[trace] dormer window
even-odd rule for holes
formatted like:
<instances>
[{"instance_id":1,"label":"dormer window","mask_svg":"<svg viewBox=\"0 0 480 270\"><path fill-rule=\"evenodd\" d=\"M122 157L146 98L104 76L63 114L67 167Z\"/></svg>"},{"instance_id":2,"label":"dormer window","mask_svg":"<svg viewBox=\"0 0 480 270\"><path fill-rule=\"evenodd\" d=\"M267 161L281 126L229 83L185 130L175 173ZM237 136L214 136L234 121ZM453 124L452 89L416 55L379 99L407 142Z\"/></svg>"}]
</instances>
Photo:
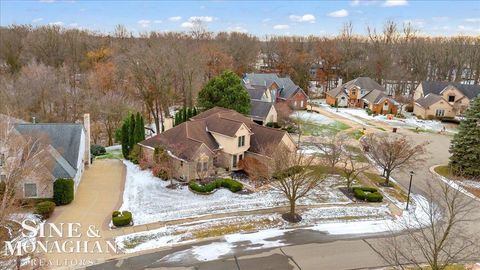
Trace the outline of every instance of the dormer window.
<instances>
[{"instance_id":1,"label":"dormer window","mask_svg":"<svg viewBox=\"0 0 480 270\"><path fill-rule=\"evenodd\" d=\"M242 136L238 137L238 147L243 147L245 144L245 136Z\"/></svg>"},{"instance_id":2,"label":"dormer window","mask_svg":"<svg viewBox=\"0 0 480 270\"><path fill-rule=\"evenodd\" d=\"M455 102L455 96L454 95L450 95L449 97L448 95L448 102Z\"/></svg>"}]
</instances>

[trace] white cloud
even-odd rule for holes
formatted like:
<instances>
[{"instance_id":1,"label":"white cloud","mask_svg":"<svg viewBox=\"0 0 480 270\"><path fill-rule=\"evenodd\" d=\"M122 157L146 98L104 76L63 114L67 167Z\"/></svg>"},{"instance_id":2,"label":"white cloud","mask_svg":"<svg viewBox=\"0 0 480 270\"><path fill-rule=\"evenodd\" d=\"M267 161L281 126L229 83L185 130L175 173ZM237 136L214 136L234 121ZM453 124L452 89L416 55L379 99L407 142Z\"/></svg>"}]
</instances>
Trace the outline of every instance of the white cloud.
<instances>
[{"instance_id":1,"label":"white cloud","mask_svg":"<svg viewBox=\"0 0 480 270\"><path fill-rule=\"evenodd\" d=\"M150 26L151 21L149 20L141 19L143 20L140 20L136 23L138 23L140 27L145 28Z\"/></svg>"},{"instance_id":2,"label":"white cloud","mask_svg":"<svg viewBox=\"0 0 480 270\"><path fill-rule=\"evenodd\" d=\"M334 11L328 14L328 16L333 17L347 17L349 13L348 12L347 10L343 9L335 11Z\"/></svg>"},{"instance_id":3,"label":"white cloud","mask_svg":"<svg viewBox=\"0 0 480 270\"><path fill-rule=\"evenodd\" d=\"M232 32L247 33L248 31L248 30L240 26L235 26L233 27L228 27L227 30L228 32Z\"/></svg>"},{"instance_id":4,"label":"white cloud","mask_svg":"<svg viewBox=\"0 0 480 270\"><path fill-rule=\"evenodd\" d=\"M273 26L273 29L280 30L282 30L289 29L289 25L281 24L282 25L277 25Z\"/></svg>"},{"instance_id":5,"label":"white cloud","mask_svg":"<svg viewBox=\"0 0 480 270\"><path fill-rule=\"evenodd\" d=\"M191 28L195 25L191 22L186 21L188 22L183 22L181 25L181 27L186 28Z\"/></svg>"},{"instance_id":6,"label":"white cloud","mask_svg":"<svg viewBox=\"0 0 480 270\"><path fill-rule=\"evenodd\" d=\"M406 0L386 0L382 5L385 7L391 7L400 6L404 6L408 5L408 1Z\"/></svg>"},{"instance_id":7,"label":"white cloud","mask_svg":"<svg viewBox=\"0 0 480 270\"><path fill-rule=\"evenodd\" d=\"M181 27L186 28L190 28L194 27L196 21L197 22L206 23L211 22L216 18L209 16L192 16L186 21L181 24Z\"/></svg>"},{"instance_id":8,"label":"white cloud","mask_svg":"<svg viewBox=\"0 0 480 270\"><path fill-rule=\"evenodd\" d=\"M36 18L32 20L33 23L37 23L44 20L42 19L44 18Z\"/></svg>"},{"instance_id":9,"label":"white cloud","mask_svg":"<svg viewBox=\"0 0 480 270\"><path fill-rule=\"evenodd\" d=\"M174 17L169 17L168 20L172 22L176 22L181 20L183 18L180 16L172 16Z\"/></svg>"},{"instance_id":10,"label":"white cloud","mask_svg":"<svg viewBox=\"0 0 480 270\"><path fill-rule=\"evenodd\" d=\"M154 20L153 22L156 24L158 24L162 23L162 20Z\"/></svg>"},{"instance_id":11,"label":"white cloud","mask_svg":"<svg viewBox=\"0 0 480 270\"><path fill-rule=\"evenodd\" d=\"M298 22L306 22L315 23L315 16L311 14L306 14L302 16L294 15L290 15L289 17L291 21Z\"/></svg>"},{"instance_id":12,"label":"white cloud","mask_svg":"<svg viewBox=\"0 0 480 270\"><path fill-rule=\"evenodd\" d=\"M466 21L464 22L474 23L478 23L480 22L480 18L468 18L464 20Z\"/></svg>"},{"instance_id":13,"label":"white cloud","mask_svg":"<svg viewBox=\"0 0 480 270\"><path fill-rule=\"evenodd\" d=\"M193 16L189 18L190 23L191 22L196 21L207 22L211 22L215 19L213 17L209 16Z\"/></svg>"},{"instance_id":14,"label":"white cloud","mask_svg":"<svg viewBox=\"0 0 480 270\"><path fill-rule=\"evenodd\" d=\"M367 6L376 4L380 1L376 0L352 0L350 3L351 6L358 6L360 5Z\"/></svg>"},{"instance_id":15,"label":"white cloud","mask_svg":"<svg viewBox=\"0 0 480 270\"><path fill-rule=\"evenodd\" d=\"M62 21L59 21L55 22L50 22L49 25L63 26L64 23Z\"/></svg>"},{"instance_id":16,"label":"white cloud","mask_svg":"<svg viewBox=\"0 0 480 270\"><path fill-rule=\"evenodd\" d=\"M425 21L420 19L412 19L410 20L406 20L402 21L406 24L409 24L414 27L417 28L424 28L425 24Z\"/></svg>"}]
</instances>

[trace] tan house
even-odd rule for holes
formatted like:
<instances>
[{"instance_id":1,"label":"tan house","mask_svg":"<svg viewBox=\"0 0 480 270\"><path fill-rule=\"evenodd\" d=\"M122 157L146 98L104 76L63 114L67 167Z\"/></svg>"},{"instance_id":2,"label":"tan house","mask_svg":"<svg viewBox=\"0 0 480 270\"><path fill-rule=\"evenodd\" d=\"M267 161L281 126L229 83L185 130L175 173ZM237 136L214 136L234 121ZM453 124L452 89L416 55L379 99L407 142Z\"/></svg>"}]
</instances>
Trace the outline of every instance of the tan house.
<instances>
[{"instance_id":1,"label":"tan house","mask_svg":"<svg viewBox=\"0 0 480 270\"><path fill-rule=\"evenodd\" d=\"M216 107L202 113L175 127L138 144L142 147L142 155L151 161L156 147L164 148L174 160L174 177L186 180L195 179L210 175L214 175L219 168L230 170L238 170L238 162L249 155L256 155L265 156L265 148L284 146L292 150L297 149L294 141L288 133L282 130L265 127L256 123L249 118L235 111Z\"/></svg>"},{"instance_id":2,"label":"tan house","mask_svg":"<svg viewBox=\"0 0 480 270\"><path fill-rule=\"evenodd\" d=\"M398 105L388 94L385 88L369 77L359 77L333 89L327 92L326 97L326 103L332 106L360 108L368 108L378 114L384 114L389 113L396 114L398 109Z\"/></svg>"},{"instance_id":3,"label":"tan house","mask_svg":"<svg viewBox=\"0 0 480 270\"><path fill-rule=\"evenodd\" d=\"M16 121L15 126L15 131L21 136L25 138L29 137L46 141L48 145L45 151L47 151L45 158L48 159L42 171L24 180L22 184L22 190L17 191L16 196L24 199L53 198L53 185L56 180L60 178L70 178L74 180L74 187L76 191L82 177L86 165L90 164L90 158L89 115L85 114L83 124L67 123L40 123L34 124L21 121ZM2 168L9 162L5 153L1 153L0 147L0 181L5 177Z\"/></svg>"},{"instance_id":4,"label":"tan house","mask_svg":"<svg viewBox=\"0 0 480 270\"><path fill-rule=\"evenodd\" d=\"M480 95L480 85L468 85L451 82L424 81L417 86L414 93L414 115L426 119L434 118L451 117L462 115L469 106L470 102L476 97Z\"/></svg>"}]
</instances>

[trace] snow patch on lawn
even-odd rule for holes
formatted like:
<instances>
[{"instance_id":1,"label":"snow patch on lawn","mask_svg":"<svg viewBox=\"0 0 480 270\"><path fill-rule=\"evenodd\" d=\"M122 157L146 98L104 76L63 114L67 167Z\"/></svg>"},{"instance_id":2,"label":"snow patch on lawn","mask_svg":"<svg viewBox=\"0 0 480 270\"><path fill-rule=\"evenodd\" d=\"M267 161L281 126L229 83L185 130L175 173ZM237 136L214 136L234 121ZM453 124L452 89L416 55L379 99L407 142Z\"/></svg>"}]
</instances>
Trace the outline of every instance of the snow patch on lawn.
<instances>
[{"instance_id":1,"label":"snow patch on lawn","mask_svg":"<svg viewBox=\"0 0 480 270\"><path fill-rule=\"evenodd\" d=\"M292 231L290 230L272 228L274 229L267 229L252 233L247 233L227 235L223 238L228 242L231 243L250 242L251 246L246 249L252 250L268 248L283 246L286 245L280 240L274 240L271 238L281 237L285 232ZM273 240L266 240L271 239Z\"/></svg>"},{"instance_id":2,"label":"snow patch on lawn","mask_svg":"<svg viewBox=\"0 0 480 270\"><path fill-rule=\"evenodd\" d=\"M292 117L303 121L312 122L316 124L322 125L326 125L333 124L336 122L335 120L323 115L316 113L304 111L296 111L291 115Z\"/></svg>"},{"instance_id":3,"label":"snow patch on lawn","mask_svg":"<svg viewBox=\"0 0 480 270\"><path fill-rule=\"evenodd\" d=\"M452 188L457 190L467 196L477 201L480 201L480 199L475 196L475 195L471 193L467 190L460 184L457 183L457 182L440 175L437 176L441 179L441 180ZM468 182L472 182L474 181L470 181ZM465 180L464 182L466 182ZM476 188L475 186L474 188Z\"/></svg>"},{"instance_id":4,"label":"snow patch on lawn","mask_svg":"<svg viewBox=\"0 0 480 270\"><path fill-rule=\"evenodd\" d=\"M219 189L214 194L208 195L198 195L193 193L185 186L174 190L166 188L169 183L153 176L150 170L143 170L129 161L123 161L127 169L125 188L123 196L123 203L120 209L122 211L126 210L132 212L135 225L146 224L155 222L202 216L213 214L225 213L272 208L280 206L285 206L288 202L280 191L272 189L260 191L250 194L235 194L226 189ZM298 203L311 205L311 204L344 202L349 201L340 191L333 189L322 184L312 192L311 198L304 198Z\"/></svg>"}]
</instances>

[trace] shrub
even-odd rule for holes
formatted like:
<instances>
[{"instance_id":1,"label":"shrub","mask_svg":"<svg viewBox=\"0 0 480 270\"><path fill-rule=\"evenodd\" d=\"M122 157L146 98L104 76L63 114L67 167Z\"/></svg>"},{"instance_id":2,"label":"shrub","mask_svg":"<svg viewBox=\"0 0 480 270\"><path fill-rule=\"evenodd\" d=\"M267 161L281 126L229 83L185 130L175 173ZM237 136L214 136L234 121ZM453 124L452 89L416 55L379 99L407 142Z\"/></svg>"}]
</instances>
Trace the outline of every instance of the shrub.
<instances>
[{"instance_id":1,"label":"shrub","mask_svg":"<svg viewBox=\"0 0 480 270\"><path fill-rule=\"evenodd\" d=\"M373 114L372 110L371 110L368 108L365 109L365 110L369 116Z\"/></svg>"},{"instance_id":2,"label":"shrub","mask_svg":"<svg viewBox=\"0 0 480 270\"><path fill-rule=\"evenodd\" d=\"M241 191L243 188L243 184L239 182L232 179L226 178L224 179L218 179L204 185L199 184L195 181L191 181L189 184L190 189L200 193L209 193L220 187L226 188L235 193L236 192Z\"/></svg>"},{"instance_id":3,"label":"shrub","mask_svg":"<svg viewBox=\"0 0 480 270\"><path fill-rule=\"evenodd\" d=\"M280 128L281 126L276 122L270 122L266 124L267 127L276 128Z\"/></svg>"},{"instance_id":4,"label":"shrub","mask_svg":"<svg viewBox=\"0 0 480 270\"><path fill-rule=\"evenodd\" d=\"M121 213L120 211L114 211L112 214L112 218L116 217L122 214Z\"/></svg>"},{"instance_id":5,"label":"shrub","mask_svg":"<svg viewBox=\"0 0 480 270\"><path fill-rule=\"evenodd\" d=\"M56 205L66 205L72 202L74 198L74 183L73 179L69 178L60 178L60 179L55 180L53 189L54 191L54 196L53 198Z\"/></svg>"},{"instance_id":6,"label":"shrub","mask_svg":"<svg viewBox=\"0 0 480 270\"><path fill-rule=\"evenodd\" d=\"M152 174L156 177L157 177L163 180L168 180L169 178L168 172L161 166L157 164L157 165L154 166L152 170Z\"/></svg>"},{"instance_id":7,"label":"shrub","mask_svg":"<svg viewBox=\"0 0 480 270\"><path fill-rule=\"evenodd\" d=\"M41 202L35 205L35 211L34 213L42 216L43 219L48 219L54 211L55 209L56 204L53 202L47 201L43 201L45 202Z\"/></svg>"},{"instance_id":8,"label":"shrub","mask_svg":"<svg viewBox=\"0 0 480 270\"><path fill-rule=\"evenodd\" d=\"M128 211L124 211L122 212L114 211L112 215L112 223L117 227L119 227L126 226L131 224L133 219L132 213ZM118 213L118 215L114 216L113 215L117 213L115 212L119 212Z\"/></svg>"},{"instance_id":9,"label":"shrub","mask_svg":"<svg viewBox=\"0 0 480 270\"><path fill-rule=\"evenodd\" d=\"M139 145L134 145L133 148L130 153L128 157L128 158L132 163L136 164L140 163L139 162L141 151L141 149Z\"/></svg>"},{"instance_id":10,"label":"shrub","mask_svg":"<svg viewBox=\"0 0 480 270\"><path fill-rule=\"evenodd\" d=\"M232 192L235 193L242 190L243 188L243 184L239 182L232 179L227 178L223 179L220 179L215 181L220 181L221 187L227 188L228 189Z\"/></svg>"},{"instance_id":11,"label":"shrub","mask_svg":"<svg viewBox=\"0 0 480 270\"><path fill-rule=\"evenodd\" d=\"M295 133L297 129L295 126L292 125L288 126L284 128L281 129L284 130L288 132L289 133Z\"/></svg>"},{"instance_id":12,"label":"shrub","mask_svg":"<svg viewBox=\"0 0 480 270\"><path fill-rule=\"evenodd\" d=\"M92 146L91 144L90 151L93 156L98 156L106 154L106 150L105 147L104 147L100 145L93 144Z\"/></svg>"},{"instance_id":13,"label":"shrub","mask_svg":"<svg viewBox=\"0 0 480 270\"><path fill-rule=\"evenodd\" d=\"M370 193L367 193L366 200L369 202L381 202L383 200L383 196L378 192L374 192Z\"/></svg>"},{"instance_id":14,"label":"shrub","mask_svg":"<svg viewBox=\"0 0 480 270\"><path fill-rule=\"evenodd\" d=\"M352 191L354 195L354 197L360 200L365 200L369 202L380 202L383 200L383 196L379 193L377 188L372 187L352 187Z\"/></svg>"}]
</instances>

